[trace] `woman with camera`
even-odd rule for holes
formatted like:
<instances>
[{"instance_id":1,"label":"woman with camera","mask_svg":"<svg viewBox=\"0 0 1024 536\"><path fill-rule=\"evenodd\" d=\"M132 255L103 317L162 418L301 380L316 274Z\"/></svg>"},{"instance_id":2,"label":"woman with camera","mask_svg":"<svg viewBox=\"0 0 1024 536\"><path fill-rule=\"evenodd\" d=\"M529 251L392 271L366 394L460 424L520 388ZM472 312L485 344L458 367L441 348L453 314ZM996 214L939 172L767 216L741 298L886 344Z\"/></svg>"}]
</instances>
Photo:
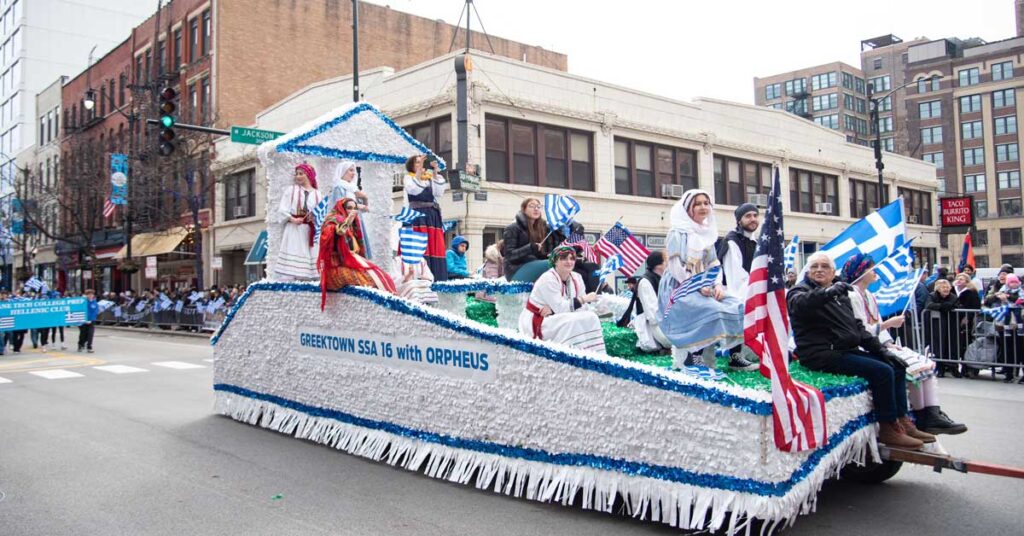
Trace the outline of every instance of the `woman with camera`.
<instances>
[{"instance_id":1,"label":"woman with camera","mask_svg":"<svg viewBox=\"0 0 1024 536\"><path fill-rule=\"evenodd\" d=\"M426 156L421 154L409 158L406 162L407 175L404 180L404 187L407 207L424 214L409 225L416 231L427 234L428 243L424 257L436 281L447 281L448 277L445 241L442 218L438 201L447 189L447 182L440 172L437 160L432 158L428 160Z\"/></svg>"}]
</instances>

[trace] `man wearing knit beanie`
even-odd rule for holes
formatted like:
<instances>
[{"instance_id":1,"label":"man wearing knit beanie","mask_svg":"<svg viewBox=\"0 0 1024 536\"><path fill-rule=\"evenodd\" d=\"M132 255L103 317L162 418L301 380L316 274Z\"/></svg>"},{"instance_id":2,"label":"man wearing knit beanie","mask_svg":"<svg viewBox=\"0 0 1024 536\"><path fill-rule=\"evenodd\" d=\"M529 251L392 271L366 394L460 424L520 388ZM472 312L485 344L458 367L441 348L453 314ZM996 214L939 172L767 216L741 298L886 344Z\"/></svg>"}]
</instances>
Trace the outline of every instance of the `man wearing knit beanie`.
<instances>
[{"instance_id":1,"label":"man wearing knit beanie","mask_svg":"<svg viewBox=\"0 0 1024 536\"><path fill-rule=\"evenodd\" d=\"M737 207L734 213L737 225L735 229L729 232L723 241L718 255L723 267L723 282L728 292L741 300L745 300L749 275L757 244L754 235L759 225L759 209L751 203L743 203ZM729 366L735 370L758 370L758 364L747 361L740 354L741 345L731 349L731 354Z\"/></svg>"}]
</instances>

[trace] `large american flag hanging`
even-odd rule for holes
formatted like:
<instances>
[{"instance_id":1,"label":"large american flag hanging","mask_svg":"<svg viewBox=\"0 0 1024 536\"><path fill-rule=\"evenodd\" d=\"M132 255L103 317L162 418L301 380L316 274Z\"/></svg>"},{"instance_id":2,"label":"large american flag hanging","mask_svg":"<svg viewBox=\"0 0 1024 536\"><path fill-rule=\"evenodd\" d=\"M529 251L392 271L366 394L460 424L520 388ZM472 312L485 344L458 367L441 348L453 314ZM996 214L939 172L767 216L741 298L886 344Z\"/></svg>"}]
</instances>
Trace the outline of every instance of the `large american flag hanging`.
<instances>
[{"instance_id":1,"label":"large american flag hanging","mask_svg":"<svg viewBox=\"0 0 1024 536\"><path fill-rule=\"evenodd\" d=\"M783 257L783 214L779 195L781 191L779 173L776 168L768 206L751 269L745 306L744 331L745 344L760 358L760 373L771 381L772 393L774 439L778 449L789 452L796 452L822 447L827 441L825 401L822 393L812 387L793 380L788 371L789 322L787 309Z\"/></svg>"},{"instance_id":2,"label":"large american flag hanging","mask_svg":"<svg viewBox=\"0 0 1024 536\"><path fill-rule=\"evenodd\" d=\"M620 272L627 276L631 276L636 272L637 268L645 263L650 251L638 241L634 235L624 226L620 222L616 222L614 226L608 231L595 243L594 247L603 257L612 257L617 254L622 254L623 262Z\"/></svg>"}]
</instances>

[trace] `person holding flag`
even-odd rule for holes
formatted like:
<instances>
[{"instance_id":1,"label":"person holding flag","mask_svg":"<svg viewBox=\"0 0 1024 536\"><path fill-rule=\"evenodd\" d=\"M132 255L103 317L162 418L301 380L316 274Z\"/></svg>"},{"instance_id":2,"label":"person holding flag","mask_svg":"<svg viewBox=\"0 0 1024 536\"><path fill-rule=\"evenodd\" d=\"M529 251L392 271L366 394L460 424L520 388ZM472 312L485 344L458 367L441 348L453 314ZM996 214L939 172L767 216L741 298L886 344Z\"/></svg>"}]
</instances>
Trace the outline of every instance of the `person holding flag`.
<instances>
[{"instance_id":1,"label":"person holding flag","mask_svg":"<svg viewBox=\"0 0 1024 536\"><path fill-rule=\"evenodd\" d=\"M448 187L448 181L440 174L439 164L436 159L431 159L428 167L426 155L421 154L410 157L406 162L405 167L407 172L404 182L404 188L407 207L422 214L410 224L415 231L427 234L429 243L424 257L436 281L446 281L448 277L445 241L442 216L438 202Z\"/></svg>"},{"instance_id":2,"label":"person holding flag","mask_svg":"<svg viewBox=\"0 0 1024 536\"><path fill-rule=\"evenodd\" d=\"M358 210L355 200L343 197L327 216L321 228L320 245L317 267L321 275L321 309L325 306L327 291L351 285L373 287L395 294L397 290L393 280L387 273L362 256L365 251L365 244L358 218Z\"/></svg>"},{"instance_id":3,"label":"person holding flag","mask_svg":"<svg viewBox=\"0 0 1024 536\"><path fill-rule=\"evenodd\" d=\"M592 311L583 309L584 304L595 302L598 297L593 293L586 293L582 278L572 270L576 261L576 251L570 246L557 246L549 258L549 269L537 279L519 319L519 330L525 335L532 338L563 343L581 349L604 353L605 348L601 324L597 315Z\"/></svg>"},{"instance_id":4,"label":"person holding flag","mask_svg":"<svg viewBox=\"0 0 1024 536\"><path fill-rule=\"evenodd\" d=\"M709 193L699 189L686 191L671 211L671 228L666 237L667 269L659 284L659 310L662 317L660 328L673 347L673 368L679 370L700 364L698 352L705 351L705 363L714 363L714 347L716 343L728 348L735 346L743 341L743 302L725 291L719 274L713 285L700 287L699 291L687 293L670 304L670 299L677 287L685 284L692 278L720 265L715 248L717 228Z\"/></svg>"},{"instance_id":5,"label":"person holding flag","mask_svg":"<svg viewBox=\"0 0 1024 536\"><path fill-rule=\"evenodd\" d=\"M504 245L504 274L509 280L534 281L549 267L547 259L552 251L566 240L566 235L560 230L549 230L547 222L543 218L543 204L538 198L528 197L522 201L514 222L504 229L502 237ZM570 222L571 234L583 234L583 228L577 222ZM516 275L525 266L530 266L521 273Z\"/></svg>"}]
</instances>

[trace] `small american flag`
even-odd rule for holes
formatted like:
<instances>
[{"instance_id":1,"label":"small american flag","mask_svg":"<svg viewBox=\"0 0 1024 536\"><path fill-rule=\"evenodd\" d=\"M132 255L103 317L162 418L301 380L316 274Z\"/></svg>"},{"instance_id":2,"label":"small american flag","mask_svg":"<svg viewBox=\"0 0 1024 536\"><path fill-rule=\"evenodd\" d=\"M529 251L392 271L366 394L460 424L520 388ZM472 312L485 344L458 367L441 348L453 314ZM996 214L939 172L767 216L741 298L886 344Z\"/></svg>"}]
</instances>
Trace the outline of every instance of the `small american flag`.
<instances>
[{"instance_id":1,"label":"small american flag","mask_svg":"<svg viewBox=\"0 0 1024 536\"><path fill-rule=\"evenodd\" d=\"M666 313L677 300L694 293L704 288L712 286L716 283L718 277L721 271L721 266L717 265L703 272L691 276L688 280L677 287L671 293L668 305L666 308Z\"/></svg>"},{"instance_id":2,"label":"small american flag","mask_svg":"<svg viewBox=\"0 0 1024 536\"><path fill-rule=\"evenodd\" d=\"M593 246L602 256L611 257L617 254L621 254L623 258L623 266L619 269L624 275L629 276L633 275L639 267L645 263L650 251L638 241L634 235L624 226L619 221Z\"/></svg>"},{"instance_id":3,"label":"small american flag","mask_svg":"<svg viewBox=\"0 0 1024 536\"><path fill-rule=\"evenodd\" d=\"M597 263L597 253L587 240L583 234L579 233L571 233L561 245L563 246L576 247L580 247L587 261Z\"/></svg>"},{"instance_id":4,"label":"small american flag","mask_svg":"<svg viewBox=\"0 0 1024 536\"><path fill-rule=\"evenodd\" d=\"M789 373L788 345L790 332L783 263L783 213L780 198L782 188L777 167L767 210L751 268L744 311L744 342L760 360L760 373L771 381L772 394L774 441L778 450L796 452L818 448L827 442L825 402L822 392L812 387L793 380Z\"/></svg>"},{"instance_id":5,"label":"small american flag","mask_svg":"<svg viewBox=\"0 0 1024 536\"><path fill-rule=\"evenodd\" d=\"M423 216L423 213L407 207L403 207L399 213L399 214L392 216L392 219L406 225L411 224L415 220Z\"/></svg>"},{"instance_id":6,"label":"small american flag","mask_svg":"<svg viewBox=\"0 0 1024 536\"><path fill-rule=\"evenodd\" d=\"M112 202L110 198L106 198L103 209L103 217L108 218L112 217L116 209L116 205Z\"/></svg>"}]
</instances>

